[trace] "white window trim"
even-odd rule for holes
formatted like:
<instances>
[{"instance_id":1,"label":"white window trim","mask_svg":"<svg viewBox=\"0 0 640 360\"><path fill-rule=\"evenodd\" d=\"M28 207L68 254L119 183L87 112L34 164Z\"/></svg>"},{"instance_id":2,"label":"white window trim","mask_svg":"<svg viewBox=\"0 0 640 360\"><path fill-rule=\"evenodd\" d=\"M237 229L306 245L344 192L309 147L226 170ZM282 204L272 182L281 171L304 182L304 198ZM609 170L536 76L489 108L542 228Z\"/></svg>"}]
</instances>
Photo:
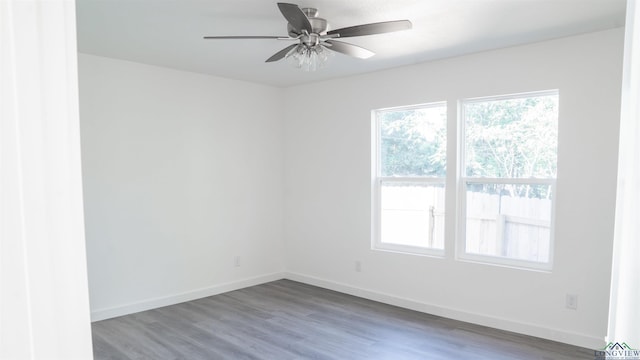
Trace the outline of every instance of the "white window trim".
<instances>
[{"instance_id":1,"label":"white window trim","mask_svg":"<svg viewBox=\"0 0 640 360\"><path fill-rule=\"evenodd\" d=\"M448 106L447 101L439 101L430 103L372 110L371 115L372 133L371 150L375 155L372 160L372 177L371 181L372 197L371 215L372 249L377 250L394 252L415 255L429 256L441 258L445 257L445 249L439 249L406 245L387 243L381 242L381 190L383 182L398 182L422 184L434 184L443 185L446 194L446 177L395 177L381 176L381 155L380 132L380 125L376 114L388 111L394 111L418 109L442 106Z\"/></svg>"},{"instance_id":2,"label":"white window trim","mask_svg":"<svg viewBox=\"0 0 640 360\"><path fill-rule=\"evenodd\" d=\"M556 178L504 178L466 177L466 161L465 122L464 105L479 102L515 99L538 96L559 95L559 89L531 92L458 100L458 131L456 191L457 195L456 214L456 243L455 260L530 270L536 270L550 272L553 267L555 240L556 186ZM531 184L550 185L552 194L549 248L549 262L539 262L480 254L466 253L466 189L468 183Z\"/></svg>"},{"instance_id":3,"label":"white window trim","mask_svg":"<svg viewBox=\"0 0 640 360\"><path fill-rule=\"evenodd\" d=\"M534 91L500 95L469 98L458 100L459 106L460 111L463 111L463 105L466 103L474 103L490 101L508 100L515 99L519 99L531 97L537 97L555 95L559 95L559 89L552 89L550 90ZM465 118L461 116L458 118L462 121ZM465 115L461 112L460 115Z\"/></svg>"}]
</instances>

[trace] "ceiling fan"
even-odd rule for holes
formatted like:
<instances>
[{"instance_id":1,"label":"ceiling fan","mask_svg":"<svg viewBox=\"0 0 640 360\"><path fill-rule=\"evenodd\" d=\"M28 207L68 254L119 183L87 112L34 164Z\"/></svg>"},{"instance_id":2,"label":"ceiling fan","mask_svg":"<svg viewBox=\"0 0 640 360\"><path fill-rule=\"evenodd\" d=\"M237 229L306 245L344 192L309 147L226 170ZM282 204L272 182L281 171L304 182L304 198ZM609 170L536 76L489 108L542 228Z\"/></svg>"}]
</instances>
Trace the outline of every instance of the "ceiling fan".
<instances>
[{"instance_id":1,"label":"ceiling fan","mask_svg":"<svg viewBox=\"0 0 640 360\"><path fill-rule=\"evenodd\" d=\"M341 38L379 34L403 30L411 29L412 25L409 20L401 20L364 24L327 31L329 26L325 19L318 17L318 11L314 8L301 8L297 5L288 3L277 3L278 8L288 22L287 27L288 36L204 36L204 39L261 39L298 40L298 42L288 46L268 58L265 62L274 62L285 58L290 59L293 65L304 70L313 71L324 64L333 51L362 59L368 58L374 55L372 51L353 44L334 40Z\"/></svg>"}]
</instances>

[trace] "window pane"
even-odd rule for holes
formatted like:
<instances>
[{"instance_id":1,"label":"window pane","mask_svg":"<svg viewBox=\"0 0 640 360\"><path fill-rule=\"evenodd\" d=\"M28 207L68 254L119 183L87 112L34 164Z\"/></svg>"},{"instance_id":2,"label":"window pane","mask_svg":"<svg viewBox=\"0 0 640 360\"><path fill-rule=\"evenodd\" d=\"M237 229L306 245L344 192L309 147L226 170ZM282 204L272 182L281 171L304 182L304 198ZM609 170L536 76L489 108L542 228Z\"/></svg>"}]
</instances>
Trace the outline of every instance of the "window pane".
<instances>
[{"instance_id":1,"label":"window pane","mask_svg":"<svg viewBox=\"0 0 640 360\"><path fill-rule=\"evenodd\" d=\"M551 185L515 184L467 184L466 202L466 253L494 256L538 262L548 262L550 250L550 228L552 204L551 195Z\"/></svg>"},{"instance_id":2,"label":"window pane","mask_svg":"<svg viewBox=\"0 0 640 360\"><path fill-rule=\"evenodd\" d=\"M383 243L442 249L444 248L444 195L444 180L442 184L420 184L383 182L381 188L381 242Z\"/></svg>"},{"instance_id":3,"label":"window pane","mask_svg":"<svg viewBox=\"0 0 640 360\"><path fill-rule=\"evenodd\" d=\"M380 162L382 176L423 176L444 177L446 169L446 104L416 109L415 108L389 111L376 112L377 119L380 127Z\"/></svg>"},{"instance_id":4,"label":"window pane","mask_svg":"<svg viewBox=\"0 0 640 360\"><path fill-rule=\"evenodd\" d=\"M468 102L464 104L465 138L465 172L468 177L517 178L555 178L556 174L558 116L558 94L477 102Z\"/></svg>"}]
</instances>

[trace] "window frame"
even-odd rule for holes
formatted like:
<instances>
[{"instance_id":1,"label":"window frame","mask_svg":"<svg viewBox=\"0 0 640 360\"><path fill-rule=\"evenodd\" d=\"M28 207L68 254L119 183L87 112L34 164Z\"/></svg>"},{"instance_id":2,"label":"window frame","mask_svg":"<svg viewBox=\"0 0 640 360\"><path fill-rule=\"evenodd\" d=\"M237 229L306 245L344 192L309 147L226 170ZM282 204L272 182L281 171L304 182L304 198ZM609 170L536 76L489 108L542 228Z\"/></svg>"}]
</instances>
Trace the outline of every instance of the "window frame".
<instances>
[{"instance_id":1,"label":"window frame","mask_svg":"<svg viewBox=\"0 0 640 360\"><path fill-rule=\"evenodd\" d=\"M443 249L382 242L381 234L382 222L381 200L383 183L401 183L421 185L441 185L445 193L445 202L446 204L447 181L448 174L443 177L399 176L381 176L382 167L381 158L381 133L380 122L377 115L380 113L396 111L403 111L444 106L446 115L445 126L448 130L449 125L448 112L448 101L437 101L427 103L405 106L387 108L375 109L371 111L372 137L372 155L372 173L371 183L372 195L372 207L371 211L372 227L372 249L377 250L444 258L446 247L446 225L444 230L445 234ZM448 152L446 158L446 168L448 169L450 164ZM446 220L446 210L444 216Z\"/></svg>"},{"instance_id":2,"label":"window frame","mask_svg":"<svg viewBox=\"0 0 640 360\"><path fill-rule=\"evenodd\" d=\"M456 260L480 263L484 264L543 271L548 272L553 268L555 235L556 201L556 190L557 174L552 178L513 178L467 177L466 172L466 123L465 104L546 96L554 95L558 97L558 127L559 123L560 93L559 89L472 98L458 100L458 112L457 116L458 132L457 159L456 194L457 198L456 209ZM549 232L549 253L547 262L541 262L491 255L470 253L466 252L467 196L467 186L472 183L481 184L511 184L534 185L549 185L551 193L551 202Z\"/></svg>"}]
</instances>

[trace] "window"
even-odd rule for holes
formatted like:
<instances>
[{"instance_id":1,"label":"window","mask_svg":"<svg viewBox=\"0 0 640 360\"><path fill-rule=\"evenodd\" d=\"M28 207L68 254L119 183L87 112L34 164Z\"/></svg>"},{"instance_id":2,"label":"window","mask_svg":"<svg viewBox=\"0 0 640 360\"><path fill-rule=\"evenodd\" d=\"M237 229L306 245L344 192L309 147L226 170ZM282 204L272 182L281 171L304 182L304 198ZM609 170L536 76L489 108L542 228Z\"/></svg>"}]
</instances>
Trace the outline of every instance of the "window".
<instances>
[{"instance_id":1,"label":"window","mask_svg":"<svg viewBox=\"0 0 640 360\"><path fill-rule=\"evenodd\" d=\"M374 134L373 195L374 248L415 253L444 255L444 236L445 184L447 157L446 150L446 139L447 127L445 103L434 103L423 105L373 111Z\"/></svg>"},{"instance_id":2,"label":"window","mask_svg":"<svg viewBox=\"0 0 640 360\"><path fill-rule=\"evenodd\" d=\"M471 260L488 261L494 263L546 269L551 267L552 249L554 198L557 156L558 102L558 91L466 100L461 102L460 181L459 236L458 257Z\"/></svg>"},{"instance_id":3,"label":"window","mask_svg":"<svg viewBox=\"0 0 640 360\"><path fill-rule=\"evenodd\" d=\"M554 204L557 165L559 92L550 91L462 100L459 104L460 114L457 122L458 142L456 152L447 153L447 104L443 102L373 111L373 151L372 200L373 246L377 249L444 256L446 239L451 239L447 244L456 245L456 258L466 260L536 269L551 269L553 256ZM451 185L455 180L456 210L457 233L445 234L445 186L448 175ZM454 164L458 171L447 175L447 164ZM451 119L451 131L456 124L456 119Z\"/></svg>"}]
</instances>

